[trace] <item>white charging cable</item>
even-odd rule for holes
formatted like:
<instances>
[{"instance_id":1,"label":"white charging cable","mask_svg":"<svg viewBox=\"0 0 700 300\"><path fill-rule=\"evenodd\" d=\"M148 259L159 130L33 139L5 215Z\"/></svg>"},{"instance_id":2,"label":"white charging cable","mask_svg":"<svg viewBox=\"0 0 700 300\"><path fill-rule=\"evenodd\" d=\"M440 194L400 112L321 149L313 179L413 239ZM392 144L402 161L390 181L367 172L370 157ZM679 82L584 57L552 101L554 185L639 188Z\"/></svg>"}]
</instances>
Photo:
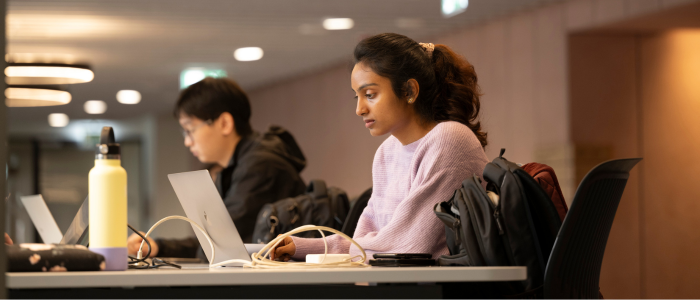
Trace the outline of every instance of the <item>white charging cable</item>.
<instances>
[{"instance_id":1,"label":"white charging cable","mask_svg":"<svg viewBox=\"0 0 700 300\"><path fill-rule=\"evenodd\" d=\"M369 267L365 263L367 256L365 251L358 243L348 236L337 230L329 227L310 225L304 225L279 236L272 240L258 252L251 254L251 261L240 259L234 259L221 262L214 264L210 263L209 268L216 267L232 264L241 264L245 267L254 268L290 268L294 269L309 268L344 268ZM289 262L280 262L269 259L270 254L275 247L287 237L300 232L310 231L312 230L318 230L321 234L324 241L324 256L321 263ZM341 261L328 263L323 263L327 254L328 248L326 237L323 231L327 231L332 232L341 236L352 243L361 251L362 255L355 256ZM215 249L214 244L211 238L205 230L195 222L183 216L170 216L162 219L155 223L144 236L146 239L156 227L166 221L176 219L186 221L194 225L194 227L204 234L212 250L211 262L215 261ZM146 240L142 240L137 256L138 260L142 258L142 249ZM353 261L358 258L361 260ZM264 255L259 255L264 252Z\"/></svg>"}]
</instances>

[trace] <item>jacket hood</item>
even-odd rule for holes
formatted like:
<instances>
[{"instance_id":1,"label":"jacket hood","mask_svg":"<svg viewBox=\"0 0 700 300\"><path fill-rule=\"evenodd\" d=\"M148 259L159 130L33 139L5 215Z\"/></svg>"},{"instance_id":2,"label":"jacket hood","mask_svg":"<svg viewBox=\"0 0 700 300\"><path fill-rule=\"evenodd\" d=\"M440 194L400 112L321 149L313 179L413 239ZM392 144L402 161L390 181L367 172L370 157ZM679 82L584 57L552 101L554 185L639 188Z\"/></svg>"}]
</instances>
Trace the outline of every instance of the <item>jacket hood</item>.
<instances>
[{"instance_id":1,"label":"jacket hood","mask_svg":"<svg viewBox=\"0 0 700 300\"><path fill-rule=\"evenodd\" d=\"M288 161L299 173L306 167L306 158L290 132L280 126L272 125L268 129L268 131L263 134L260 140L260 146L278 155Z\"/></svg>"}]
</instances>

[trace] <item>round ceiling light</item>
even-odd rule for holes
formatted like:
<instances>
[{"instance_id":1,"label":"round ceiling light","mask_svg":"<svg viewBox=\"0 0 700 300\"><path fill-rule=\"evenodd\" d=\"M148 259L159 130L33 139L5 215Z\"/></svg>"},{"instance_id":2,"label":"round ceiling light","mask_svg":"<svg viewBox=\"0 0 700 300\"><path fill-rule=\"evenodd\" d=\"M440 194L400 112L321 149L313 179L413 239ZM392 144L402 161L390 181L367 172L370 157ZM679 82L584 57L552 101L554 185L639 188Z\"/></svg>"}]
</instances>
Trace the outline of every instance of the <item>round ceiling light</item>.
<instances>
[{"instance_id":1,"label":"round ceiling light","mask_svg":"<svg viewBox=\"0 0 700 300\"><path fill-rule=\"evenodd\" d=\"M6 96L5 104L9 107L27 107L50 106L69 104L71 100L71 94L68 92L53 88L43 87L39 88L21 87L8 87L5 91L5 98Z\"/></svg>"},{"instance_id":2,"label":"round ceiling light","mask_svg":"<svg viewBox=\"0 0 700 300\"><path fill-rule=\"evenodd\" d=\"M89 114L101 114L105 113L107 109L107 105L104 101L98 100L90 100L85 102L84 107L85 112Z\"/></svg>"},{"instance_id":3,"label":"round ceiling light","mask_svg":"<svg viewBox=\"0 0 700 300\"><path fill-rule=\"evenodd\" d=\"M244 48L239 48L234 51L234 58L239 61L255 61L261 59L263 56L263 50L259 47L242 47Z\"/></svg>"},{"instance_id":4,"label":"round ceiling light","mask_svg":"<svg viewBox=\"0 0 700 300\"><path fill-rule=\"evenodd\" d=\"M58 64L50 63L9 63L5 70L6 79L6 83L10 85L32 85L36 84L41 85L50 84L48 85L61 84L72 84L89 82L94 79L94 74L87 65Z\"/></svg>"},{"instance_id":5,"label":"round ceiling light","mask_svg":"<svg viewBox=\"0 0 700 300\"><path fill-rule=\"evenodd\" d=\"M328 18L323 21L323 27L327 30L345 30L350 29L354 27L354 23L353 19L349 18Z\"/></svg>"},{"instance_id":6,"label":"round ceiling light","mask_svg":"<svg viewBox=\"0 0 700 300\"><path fill-rule=\"evenodd\" d=\"M138 104L141 100L141 95L138 91L134 90L119 90L116 95L117 101L123 104Z\"/></svg>"},{"instance_id":7,"label":"round ceiling light","mask_svg":"<svg viewBox=\"0 0 700 300\"><path fill-rule=\"evenodd\" d=\"M48 117L48 121L50 126L53 127L64 127L68 125L70 120L68 116L66 114L62 113L50 113Z\"/></svg>"}]
</instances>

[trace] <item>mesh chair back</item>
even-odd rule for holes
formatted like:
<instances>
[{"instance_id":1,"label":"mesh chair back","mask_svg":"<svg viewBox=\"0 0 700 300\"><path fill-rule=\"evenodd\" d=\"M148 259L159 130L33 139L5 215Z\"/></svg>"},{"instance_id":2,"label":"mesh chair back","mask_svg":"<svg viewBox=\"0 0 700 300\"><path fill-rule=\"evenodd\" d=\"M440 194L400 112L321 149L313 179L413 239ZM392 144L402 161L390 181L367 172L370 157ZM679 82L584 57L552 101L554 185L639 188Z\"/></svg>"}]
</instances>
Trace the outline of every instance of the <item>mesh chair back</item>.
<instances>
[{"instance_id":1,"label":"mesh chair back","mask_svg":"<svg viewBox=\"0 0 700 300\"><path fill-rule=\"evenodd\" d=\"M352 237L353 236L357 226L357 224L362 213L367 205L372 193L372 189L371 187L351 202L352 206L347 216L341 231L345 234Z\"/></svg>"},{"instance_id":2,"label":"mesh chair back","mask_svg":"<svg viewBox=\"0 0 700 300\"><path fill-rule=\"evenodd\" d=\"M629 177L630 171L642 158L633 158L607 161L593 168L584 178L577 190L574 199L558 234L545 271L544 298L587 298L591 299L599 297L599 283L600 271L607 241L617 208Z\"/></svg>"}]
</instances>

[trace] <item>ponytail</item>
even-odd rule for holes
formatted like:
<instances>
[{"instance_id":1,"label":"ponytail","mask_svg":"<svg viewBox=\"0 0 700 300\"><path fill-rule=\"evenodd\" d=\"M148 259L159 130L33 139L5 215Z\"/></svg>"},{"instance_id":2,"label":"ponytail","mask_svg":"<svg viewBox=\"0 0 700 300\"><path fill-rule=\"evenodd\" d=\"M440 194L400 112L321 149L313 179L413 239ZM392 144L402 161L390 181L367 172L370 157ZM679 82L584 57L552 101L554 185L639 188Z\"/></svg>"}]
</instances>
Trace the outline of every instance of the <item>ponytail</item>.
<instances>
[{"instance_id":1,"label":"ponytail","mask_svg":"<svg viewBox=\"0 0 700 300\"><path fill-rule=\"evenodd\" d=\"M430 122L457 121L469 127L476 136L483 147L487 146L487 133L483 131L478 118L480 107L480 89L477 83L477 77L473 66L465 59L455 53L445 45L433 45L425 48L415 41L403 35L392 33L385 33L366 38L357 45L354 52L355 64L362 62L368 66L377 74L390 79L395 94L402 100L410 94L405 83L410 79L415 79L419 84L420 92L413 106L422 120Z\"/></svg>"},{"instance_id":2,"label":"ponytail","mask_svg":"<svg viewBox=\"0 0 700 300\"><path fill-rule=\"evenodd\" d=\"M432 54L432 62L436 80L437 92L432 104L433 108L433 120L438 122L450 120L459 122L469 127L474 133L484 148L487 144L487 133L482 130L480 122L477 120L480 109L480 88L477 83L477 76L473 66L465 59L454 52L448 46L437 44Z\"/></svg>"}]
</instances>

